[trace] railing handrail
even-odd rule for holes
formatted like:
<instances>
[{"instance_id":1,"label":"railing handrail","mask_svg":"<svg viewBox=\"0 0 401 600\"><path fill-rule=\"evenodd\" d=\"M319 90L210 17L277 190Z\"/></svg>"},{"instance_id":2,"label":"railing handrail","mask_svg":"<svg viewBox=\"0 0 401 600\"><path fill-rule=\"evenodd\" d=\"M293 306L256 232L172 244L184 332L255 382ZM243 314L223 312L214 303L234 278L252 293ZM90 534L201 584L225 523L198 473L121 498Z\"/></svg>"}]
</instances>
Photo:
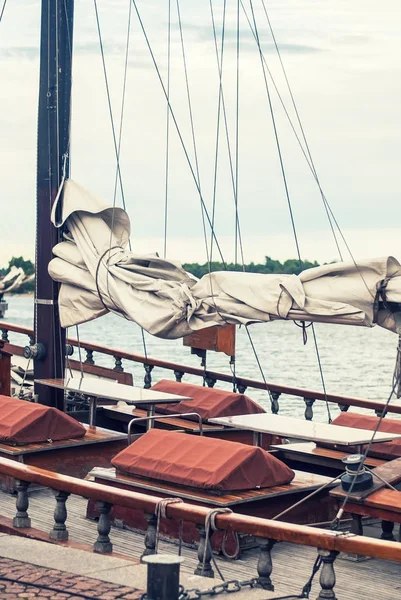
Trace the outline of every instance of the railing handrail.
<instances>
[{"instance_id":1,"label":"railing handrail","mask_svg":"<svg viewBox=\"0 0 401 600\"><path fill-rule=\"evenodd\" d=\"M387 407L384 401L374 400L328 393L320 391L270 382L265 383L255 379L236 376L235 380L238 386L250 387L263 390L267 389L274 393L291 395L313 400L320 400L345 406L354 406L379 411L385 409L390 413L401 414L401 404L390 403ZM215 380L229 383L233 383L233 375L209 370L204 371L200 368L141 355L114 348L106 347L89 342L79 341L69 337L68 341L71 345L95 352L143 364L202 377L206 377ZM33 330L5 322L1 322L0 329L31 336L33 335Z\"/></svg>"},{"instance_id":2,"label":"railing handrail","mask_svg":"<svg viewBox=\"0 0 401 600\"><path fill-rule=\"evenodd\" d=\"M217 515L216 524L219 529L236 531L240 533L333 551L352 553L401 562L401 543L392 541L374 539L346 533L338 533L304 525L300 525L233 513ZM40 468L19 463L10 459L0 458L0 473L27 482L39 484L52 489L82 496L92 499L129 508L139 508L148 513L154 513L161 498L154 496L101 484L51 472ZM203 525L210 509L206 507L181 502L168 505L168 518L181 519Z\"/></svg>"}]
</instances>

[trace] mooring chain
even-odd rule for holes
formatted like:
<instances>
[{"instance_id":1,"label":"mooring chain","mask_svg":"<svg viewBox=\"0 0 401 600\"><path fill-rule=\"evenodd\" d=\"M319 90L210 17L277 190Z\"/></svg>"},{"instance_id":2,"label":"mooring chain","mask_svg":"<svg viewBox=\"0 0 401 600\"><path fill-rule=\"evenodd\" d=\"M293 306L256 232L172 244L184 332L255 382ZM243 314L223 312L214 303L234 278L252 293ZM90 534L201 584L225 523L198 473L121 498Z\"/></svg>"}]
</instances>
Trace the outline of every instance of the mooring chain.
<instances>
[{"instance_id":1,"label":"mooring chain","mask_svg":"<svg viewBox=\"0 0 401 600\"><path fill-rule=\"evenodd\" d=\"M205 596L215 596L222 593L231 593L239 591L247 587L253 588L258 587L259 579L257 577L243 581L235 580L226 581L216 585L211 588L203 590L196 588L185 589L183 586L180 586L178 600L195 600Z\"/></svg>"},{"instance_id":2,"label":"mooring chain","mask_svg":"<svg viewBox=\"0 0 401 600\"><path fill-rule=\"evenodd\" d=\"M216 596L222 593L232 593L241 591L245 588L261 588L259 577L241 581L235 579L223 582L208 589L203 590L196 588L185 589L183 586L179 585L179 593L178 600L196 600L206 596ZM322 563L320 555L316 560L313 566L311 575L300 594L293 594L271 598L271 600L291 600L308 599L312 588L312 582ZM146 599L146 594L142 598Z\"/></svg>"}]
</instances>

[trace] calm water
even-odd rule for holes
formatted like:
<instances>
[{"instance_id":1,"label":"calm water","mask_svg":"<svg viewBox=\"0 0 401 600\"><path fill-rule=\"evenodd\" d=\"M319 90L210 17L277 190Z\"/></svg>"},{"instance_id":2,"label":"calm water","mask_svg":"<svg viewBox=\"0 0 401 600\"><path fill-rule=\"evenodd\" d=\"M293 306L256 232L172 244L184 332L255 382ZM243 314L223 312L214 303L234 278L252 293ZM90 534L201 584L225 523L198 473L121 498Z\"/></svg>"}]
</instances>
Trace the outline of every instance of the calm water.
<instances>
[{"instance_id":1,"label":"calm water","mask_svg":"<svg viewBox=\"0 0 401 600\"><path fill-rule=\"evenodd\" d=\"M398 339L396 335L377 327L372 329L357 327L316 324L315 328L327 391L330 392L381 400L386 400L390 392ZM309 328L308 344L303 345L302 330L291 322L277 322L250 326L250 332L267 381L321 390L322 386L312 334ZM143 354L143 347L140 329L136 325L114 315L109 315L79 327L79 339ZM181 340L167 341L145 335L148 356L199 366L200 359L190 355L190 349L183 347ZM262 379L246 331L242 328L237 331L237 375ZM15 296L9 299L9 309L6 316L7 321L29 327L33 324L33 298ZM282 396L280 400L280 414L299 416L303 415L304 405L302 399ZM227 356L210 352L208 356L208 368L231 373ZM142 366L124 361L124 368L133 373L135 382L140 385L144 374ZM249 394L263 405L268 406L269 402L266 392L253 390ZM315 417L322 421L327 417L324 403L319 402L314 405ZM153 381L170 376L161 369L153 369ZM113 366L113 360L95 355L95 361L106 366ZM10 338L25 345L26 337L15 335ZM186 380L199 383L199 379L186 376ZM76 331L71 329L68 336L76 338ZM332 413L337 414L337 409L332 407Z\"/></svg>"}]
</instances>

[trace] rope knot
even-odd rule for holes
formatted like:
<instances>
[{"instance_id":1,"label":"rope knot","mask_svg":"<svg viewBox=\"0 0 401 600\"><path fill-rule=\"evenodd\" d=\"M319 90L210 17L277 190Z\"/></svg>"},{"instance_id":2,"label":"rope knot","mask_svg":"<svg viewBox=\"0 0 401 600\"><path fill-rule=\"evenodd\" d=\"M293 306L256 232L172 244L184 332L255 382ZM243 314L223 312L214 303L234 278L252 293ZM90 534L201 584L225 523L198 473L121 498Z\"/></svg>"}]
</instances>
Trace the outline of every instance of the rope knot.
<instances>
[{"instance_id":1,"label":"rope knot","mask_svg":"<svg viewBox=\"0 0 401 600\"><path fill-rule=\"evenodd\" d=\"M155 549L156 555L158 552L159 535L160 521L163 518L167 518L167 509L168 505L177 503L181 503L184 501L180 498L164 498L159 501L156 505L155 510L155 514L157 518Z\"/></svg>"},{"instance_id":2,"label":"rope knot","mask_svg":"<svg viewBox=\"0 0 401 600\"><path fill-rule=\"evenodd\" d=\"M211 509L207 515L205 519L205 526L207 534L210 528L213 532L218 530L218 528L216 524L216 517L220 514L227 514L232 513L232 510L228 508L218 508L214 509Z\"/></svg>"}]
</instances>

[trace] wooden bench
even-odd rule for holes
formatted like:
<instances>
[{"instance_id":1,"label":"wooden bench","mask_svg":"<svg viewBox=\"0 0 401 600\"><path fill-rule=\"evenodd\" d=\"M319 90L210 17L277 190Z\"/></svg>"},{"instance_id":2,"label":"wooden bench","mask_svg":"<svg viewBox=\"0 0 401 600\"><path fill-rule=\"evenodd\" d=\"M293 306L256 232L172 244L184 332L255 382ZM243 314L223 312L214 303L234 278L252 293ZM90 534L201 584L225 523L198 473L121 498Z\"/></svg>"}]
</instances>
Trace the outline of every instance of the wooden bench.
<instances>
[{"instance_id":1,"label":"wooden bench","mask_svg":"<svg viewBox=\"0 0 401 600\"><path fill-rule=\"evenodd\" d=\"M141 418L146 418L147 414L145 410L126 405L127 406L123 406L113 406L103 407L102 411L103 415L121 422L128 424L130 420L136 417ZM198 422L183 418L175 417L168 417L160 414L161 419L156 419L155 422L160 428L175 429L180 429L190 433L199 433L199 426ZM223 431L224 427L205 424L203 426L204 431L215 432ZM156 412L154 416L158 416ZM145 421L143 426L145 427Z\"/></svg>"},{"instance_id":2,"label":"wooden bench","mask_svg":"<svg viewBox=\"0 0 401 600\"><path fill-rule=\"evenodd\" d=\"M61 378L53 379L38 379L34 381L39 386L44 386L62 390L76 394L80 394L89 400L89 421L90 425L96 425L96 418L97 404L98 400L107 399L113 399L135 405L140 405L146 408L148 416L154 415L156 404L177 404L183 400L190 401L192 398L184 398L178 395L165 393L150 389L146 389L138 387L101 380L82 377L66 377L65 379ZM152 422L148 421L148 428L152 428Z\"/></svg>"},{"instance_id":3,"label":"wooden bench","mask_svg":"<svg viewBox=\"0 0 401 600\"><path fill-rule=\"evenodd\" d=\"M382 520L382 539L394 539L392 531L394 526L394 522L401 523L401 491L389 489L382 480L382 479L395 487L401 488L401 457L392 461L388 461L372 470L373 478L373 486L367 490L360 492L351 494L345 504L345 510L353 515L353 532L359 535L363 535L363 530L361 517L374 517ZM347 495L340 485L330 491L330 496L336 500L341 507ZM377 474L381 479L373 475Z\"/></svg>"},{"instance_id":4,"label":"wooden bench","mask_svg":"<svg viewBox=\"0 0 401 600\"><path fill-rule=\"evenodd\" d=\"M108 427L113 426L115 427L117 423L121 424L121 428L125 431L131 419L135 417L141 418L147 416L146 411L142 409L118 405L120 406L110 406L98 408L98 423ZM203 422L203 435L253 445L253 432L244 430L215 425L208 422ZM180 430L190 434L199 435L199 426L197 422L189 419L177 417L171 417L159 413L161 418L155 420L155 426L161 428L175 430ZM262 435L261 447L270 450L273 442L277 443L278 439L270 435ZM138 423L141 430L145 427L144 422L141 427ZM155 416L159 415L156 411Z\"/></svg>"},{"instance_id":5,"label":"wooden bench","mask_svg":"<svg viewBox=\"0 0 401 600\"><path fill-rule=\"evenodd\" d=\"M339 472L344 471L344 465L341 460L351 453L318 446L312 442L302 442L300 443L294 443L278 445L273 445L272 448L277 452L276 456L281 460L291 465L295 465L298 469L301 462L304 465L311 465ZM366 465L371 468L377 467L387 462L386 460L371 457L367 457Z\"/></svg>"},{"instance_id":6,"label":"wooden bench","mask_svg":"<svg viewBox=\"0 0 401 600\"><path fill-rule=\"evenodd\" d=\"M84 425L88 430L84 437L50 442L34 443L17 446L0 443L0 457L10 458L24 464L40 467L48 470L80 478L84 478L93 467L101 465L108 467L113 457L127 445L127 434L112 431L98 427L92 427ZM12 491L16 490L16 483L14 479L9 477L0 475L0 485L3 490Z\"/></svg>"}]
</instances>

